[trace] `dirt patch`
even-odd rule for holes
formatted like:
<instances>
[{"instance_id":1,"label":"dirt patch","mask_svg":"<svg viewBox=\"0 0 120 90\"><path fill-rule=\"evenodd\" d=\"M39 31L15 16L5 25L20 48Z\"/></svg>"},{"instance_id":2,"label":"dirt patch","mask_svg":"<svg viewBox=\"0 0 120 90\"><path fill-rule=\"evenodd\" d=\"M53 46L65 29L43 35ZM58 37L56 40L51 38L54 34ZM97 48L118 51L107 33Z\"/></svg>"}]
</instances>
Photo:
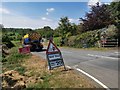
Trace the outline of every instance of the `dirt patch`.
<instances>
[{"instance_id":1,"label":"dirt patch","mask_svg":"<svg viewBox=\"0 0 120 90\"><path fill-rule=\"evenodd\" d=\"M25 71L25 76L29 77L28 78L26 82L27 82L26 86L28 87L26 88L96 88L96 86L90 81L83 76L78 75L74 70L69 69L66 71L65 72L64 67L55 68L55 69L50 71L48 70L47 61L43 59L40 57L36 56L32 56L32 57L24 62L23 66L26 67L27 71L26 73Z\"/></svg>"},{"instance_id":2,"label":"dirt patch","mask_svg":"<svg viewBox=\"0 0 120 90\"><path fill-rule=\"evenodd\" d=\"M17 90L18 89L22 89L26 88L25 81L25 77L21 75L17 72L17 71L12 70L8 71L0 75L1 78L2 76L2 88L15 88Z\"/></svg>"}]
</instances>

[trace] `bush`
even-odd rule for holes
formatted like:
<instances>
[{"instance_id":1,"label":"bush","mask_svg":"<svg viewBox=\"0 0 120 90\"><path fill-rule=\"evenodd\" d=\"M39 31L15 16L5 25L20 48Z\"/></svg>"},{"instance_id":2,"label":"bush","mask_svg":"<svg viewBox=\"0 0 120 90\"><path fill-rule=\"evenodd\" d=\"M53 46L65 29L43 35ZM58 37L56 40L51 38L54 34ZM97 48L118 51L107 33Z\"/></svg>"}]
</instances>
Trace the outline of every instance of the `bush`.
<instances>
[{"instance_id":1,"label":"bush","mask_svg":"<svg viewBox=\"0 0 120 90\"><path fill-rule=\"evenodd\" d=\"M106 34L108 38L115 39L119 38L118 37L118 30L116 26L114 25L109 25L108 29L106 30Z\"/></svg>"},{"instance_id":2,"label":"bush","mask_svg":"<svg viewBox=\"0 0 120 90\"><path fill-rule=\"evenodd\" d=\"M54 43L58 46L60 46L61 37L55 37L54 39Z\"/></svg>"},{"instance_id":3,"label":"bush","mask_svg":"<svg viewBox=\"0 0 120 90\"><path fill-rule=\"evenodd\" d=\"M82 41L79 43L82 43L82 47L85 43L87 46L87 47L91 47L95 46L95 43L100 39L98 34L97 33L99 32L95 31L89 31L85 33L84 32L81 36L80 34L80 38ZM76 39L78 42L79 38Z\"/></svg>"},{"instance_id":4,"label":"bush","mask_svg":"<svg viewBox=\"0 0 120 90\"><path fill-rule=\"evenodd\" d=\"M70 36L68 39L68 46L70 46L74 47L75 45L75 40L76 36Z\"/></svg>"},{"instance_id":5,"label":"bush","mask_svg":"<svg viewBox=\"0 0 120 90\"><path fill-rule=\"evenodd\" d=\"M11 42L10 37L9 38L6 34L2 36L2 40L3 44L4 44L9 48L15 47L13 46L15 45Z\"/></svg>"},{"instance_id":6,"label":"bush","mask_svg":"<svg viewBox=\"0 0 120 90\"><path fill-rule=\"evenodd\" d=\"M95 46L97 41L100 40L99 33L101 31L97 30L95 31L89 31L76 36L71 36L67 38L66 37L65 45L67 46L79 48L85 47L84 48L88 47L92 47Z\"/></svg>"}]
</instances>

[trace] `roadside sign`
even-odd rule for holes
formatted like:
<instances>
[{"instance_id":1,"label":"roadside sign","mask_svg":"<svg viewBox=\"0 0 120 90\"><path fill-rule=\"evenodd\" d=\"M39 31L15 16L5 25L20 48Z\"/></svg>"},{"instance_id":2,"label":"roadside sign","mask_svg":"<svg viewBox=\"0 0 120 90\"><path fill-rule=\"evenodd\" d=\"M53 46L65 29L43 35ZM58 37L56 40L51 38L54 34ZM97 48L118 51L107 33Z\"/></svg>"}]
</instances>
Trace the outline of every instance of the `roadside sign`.
<instances>
[{"instance_id":1,"label":"roadside sign","mask_svg":"<svg viewBox=\"0 0 120 90\"><path fill-rule=\"evenodd\" d=\"M50 70L57 67L64 66L65 70L66 69L64 63L61 52L60 51L57 47L52 41L53 40L49 40L49 43L46 51L47 61L48 59L49 68Z\"/></svg>"},{"instance_id":2,"label":"roadside sign","mask_svg":"<svg viewBox=\"0 0 120 90\"><path fill-rule=\"evenodd\" d=\"M30 47L25 47L23 48L19 48L19 53L26 54L26 53L30 53Z\"/></svg>"}]
</instances>

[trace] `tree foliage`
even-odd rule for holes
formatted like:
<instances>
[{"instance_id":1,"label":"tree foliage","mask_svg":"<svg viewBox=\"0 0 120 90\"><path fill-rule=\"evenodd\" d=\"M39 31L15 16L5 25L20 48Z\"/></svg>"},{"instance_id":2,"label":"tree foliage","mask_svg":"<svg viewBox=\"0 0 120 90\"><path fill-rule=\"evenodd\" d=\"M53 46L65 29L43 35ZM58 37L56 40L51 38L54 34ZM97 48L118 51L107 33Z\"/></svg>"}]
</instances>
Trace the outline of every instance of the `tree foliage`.
<instances>
[{"instance_id":1,"label":"tree foliage","mask_svg":"<svg viewBox=\"0 0 120 90\"><path fill-rule=\"evenodd\" d=\"M80 26L81 27L80 25L76 25L75 23L71 23L68 18L69 17L62 17L59 22L59 27L57 28L58 32L59 30L60 36L65 37L69 37L70 36L79 34L79 33L81 30Z\"/></svg>"},{"instance_id":2,"label":"tree foliage","mask_svg":"<svg viewBox=\"0 0 120 90\"><path fill-rule=\"evenodd\" d=\"M58 27L60 31L61 36L65 36L69 31L70 33L70 29L71 25L69 21L68 17L63 17L60 19L59 26L60 27Z\"/></svg>"},{"instance_id":3,"label":"tree foliage","mask_svg":"<svg viewBox=\"0 0 120 90\"><path fill-rule=\"evenodd\" d=\"M119 31L120 25L120 1L118 2L113 2L108 6L108 10L111 12L111 16L114 17L115 21L115 25L117 26L118 30L118 38L119 38L120 38L120 35L119 36L120 30ZM119 47L120 45L120 44L119 42L118 45ZM120 43L120 41L120 39L117 39L119 40Z\"/></svg>"},{"instance_id":4,"label":"tree foliage","mask_svg":"<svg viewBox=\"0 0 120 90\"><path fill-rule=\"evenodd\" d=\"M91 7L91 11L88 13L86 13L86 15L84 19L82 17L81 19L83 22L83 30L86 31L94 30L103 28L114 23L114 18L112 18L110 13L108 9L107 10L107 5L103 4L104 5L99 5L99 3L96 4L98 5Z\"/></svg>"},{"instance_id":5,"label":"tree foliage","mask_svg":"<svg viewBox=\"0 0 120 90\"><path fill-rule=\"evenodd\" d=\"M15 47L14 46L14 45L11 41L9 36L5 34L3 35L2 36L2 43L4 44L9 48Z\"/></svg>"},{"instance_id":6,"label":"tree foliage","mask_svg":"<svg viewBox=\"0 0 120 90\"><path fill-rule=\"evenodd\" d=\"M2 28L2 33L18 33L23 36L25 34L33 31L34 30L27 28L29 29L19 28Z\"/></svg>"},{"instance_id":7,"label":"tree foliage","mask_svg":"<svg viewBox=\"0 0 120 90\"><path fill-rule=\"evenodd\" d=\"M112 2L109 6L108 4L108 9L111 13L111 16L114 17L116 24L120 24L120 1L118 2Z\"/></svg>"},{"instance_id":8,"label":"tree foliage","mask_svg":"<svg viewBox=\"0 0 120 90\"><path fill-rule=\"evenodd\" d=\"M53 37L53 29L51 27L47 26L44 27L39 29L36 29L37 32L44 38L49 39L52 35Z\"/></svg>"}]
</instances>

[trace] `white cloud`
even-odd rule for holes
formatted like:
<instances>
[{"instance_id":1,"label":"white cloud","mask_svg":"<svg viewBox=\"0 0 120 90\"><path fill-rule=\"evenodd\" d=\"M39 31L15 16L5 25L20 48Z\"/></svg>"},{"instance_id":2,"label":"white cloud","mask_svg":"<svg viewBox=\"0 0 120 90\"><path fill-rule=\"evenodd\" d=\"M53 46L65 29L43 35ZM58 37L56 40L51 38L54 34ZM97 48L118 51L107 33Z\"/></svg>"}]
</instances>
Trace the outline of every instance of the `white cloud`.
<instances>
[{"instance_id":1,"label":"white cloud","mask_svg":"<svg viewBox=\"0 0 120 90\"><path fill-rule=\"evenodd\" d=\"M40 18L44 21L52 21L52 20L45 17Z\"/></svg>"},{"instance_id":2,"label":"white cloud","mask_svg":"<svg viewBox=\"0 0 120 90\"><path fill-rule=\"evenodd\" d=\"M1 14L6 14L4 15L9 14L10 14L10 11L8 9L2 8L0 5L0 24L2 24L2 17L3 15Z\"/></svg>"},{"instance_id":3,"label":"white cloud","mask_svg":"<svg viewBox=\"0 0 120 90\"><path fill-rule=\"evenodd\" d=\"M88 2L88 6L96 6L96 4L98 1L101 6L101 4L100 0L89 0Z\"/></svg>"},{"instance_id":4,"label":"white cloud","mask_svg":"<svg viewBox=\"0 0 120 90\"><path fill-rule=\"evenodd\" d=\"M110 1L109 3L107 2L108 3L105 2L104 4L110 5Z\"/></svg>"},{"instance_id":5,"label":"white cloud","mask_svg":"<svg viewBox=\"0 0 120 90\"><path fill-rule=\"evenodd\" d=\"M72 23L74 23L78 24L79 23L79 19L68 18L70 19L68 20Z\"/></svg>"},{"instance_id":6,"label":"white cloud","mask_svg":"<svg viewBox=\"0 0 120 90\"><path fill-rule=\"evenodd\" d=\"M45 26L50 26L52 28L56 28L58 25L58 21L56 20L57 21L44 17L40 17L42 18L35 19L20 15L16 15L14 12L10 12L8 9L2 8L0 6L0 24L3 24L4 26L4 27L19 28L30 28L34 29L37 28L41 28ZM3 14L5 15L2 15Z\"/></svg>"},{"instance_id":7,"label":"white cloud","mask_svg":"<svg viewBox=\"0 0 120 90\"><path fill-rule=\"evenodd\" d=\"M46 18L44 17L40 18L43 20L46 20Z\"/></svg>"},{"instance_id":8,"label":"white cloud","mask_svg":"<svg viewBox=\"0 0 120 90\"><path fill-rule=\"evenodd\" d=\"M50 15L48 14L52 12L56 9L52 8L48 8L47 7L46 12L47 10L46 15Z\"/></svg>"},{"instance_id":9,"label":"white cloud","mask_svg":"<svg viewBox=\"0 0 120 90\"><path fill-rule=\"evenodd\" d=\"M120 0L112 0L112 2L119 2Z\"/></svg>"},{"instance_id":10,"label":"white cloud","mask_svg":"<svg viewBox=\"0 0 120 90\"><path fill-rule=\"evenodd\" d=\"M8 15L4 15L2 18L2 23L4 26L5 27L20 28L32 28L33 29L37 28L41 28L45 26L50 26L52 28L56 28L58 26L58 22L56 21L54 21L50 19L43 17L38 19L34 19L23 16L20 16L16 15L18 16Z\"/></svg>"},{"instance_id":11,"label":"white cloud","mask_svg":"<svg viewBox=\"0 0 120 90\"><path fill-rule=\"evenodd\" d=\"M71 22L75 21L71 18L68 20Z\"/></svg>"},{"instance_id":12,"label":"white cloud","mask_svg":"<svg viewBox=\"0 0 120 90\"><path fill-rule=\"evenodd\" d=\"M0 8L0 13L5 14L10 14L10 11L4 8Z\"/></svg>"},{"instance_id":13,"label":"white cloud","mask_svg":"<svg viewBox=\"0 0 120 90\"><path fill-rule=\"evenodd\" d=\"M48 11L47 13L46 11L46 15L49 15Z\"/></svg>"},{"instance_id":14,"label":"white cloud","mask_svg":"<svg viewBox=\"0 0 120 90\"><path fill-rule=\"evenodd\" d=\"M52 8L47 8L46 11L48 12L52 12L56 9Z\"/></svg>"}]
</instances>

